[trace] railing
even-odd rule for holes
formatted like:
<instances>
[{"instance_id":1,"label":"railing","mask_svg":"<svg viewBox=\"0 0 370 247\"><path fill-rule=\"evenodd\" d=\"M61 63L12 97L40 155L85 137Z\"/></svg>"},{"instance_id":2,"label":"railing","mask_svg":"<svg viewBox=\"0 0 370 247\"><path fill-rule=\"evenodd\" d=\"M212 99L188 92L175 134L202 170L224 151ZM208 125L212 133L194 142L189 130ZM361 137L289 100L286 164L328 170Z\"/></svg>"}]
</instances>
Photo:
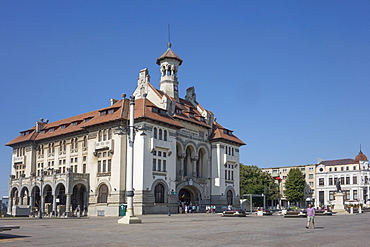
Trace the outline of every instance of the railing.
<instances>
[{"instance_id":1,"label":"railing","mask_svg":"<svg viewBox=\"0 0 370 247\"><path fill-rule=\"evenodd\" d=\"M103 141L97 142L95 144L95 150L100 150L105 149L112 150L113 148L113 141L112 139L110 140Z\"/></svg>"},{"instance_id":2,"label":"railing","mask_svg":"<svg viewBox=\"0 0 370 247\"><path fill-rule=\"evenodd\" d=\"M21 156L19 157L14 157L14 163L19 163L24 164L26 159L26 156Z\"/></svg>"}]
</instances>

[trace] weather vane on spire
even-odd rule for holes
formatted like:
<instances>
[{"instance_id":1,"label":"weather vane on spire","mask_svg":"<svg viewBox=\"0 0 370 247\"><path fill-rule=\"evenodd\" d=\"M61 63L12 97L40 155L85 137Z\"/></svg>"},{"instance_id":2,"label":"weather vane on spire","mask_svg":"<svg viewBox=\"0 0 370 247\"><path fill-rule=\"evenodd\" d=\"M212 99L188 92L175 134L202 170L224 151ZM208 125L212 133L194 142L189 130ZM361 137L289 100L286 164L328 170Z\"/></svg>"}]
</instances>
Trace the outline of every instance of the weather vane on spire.
<instances>
[{"instance_id":1,"label":"weather vane on spire","mask_svg":"<svg viewBox=\"0 0 370 247\"><path fill-rule=\"evenodd\" d=\"M167 43L168 48L171 48L170 34L170 23L168 23L168 45Z\"/></svg>"}]
</instances>

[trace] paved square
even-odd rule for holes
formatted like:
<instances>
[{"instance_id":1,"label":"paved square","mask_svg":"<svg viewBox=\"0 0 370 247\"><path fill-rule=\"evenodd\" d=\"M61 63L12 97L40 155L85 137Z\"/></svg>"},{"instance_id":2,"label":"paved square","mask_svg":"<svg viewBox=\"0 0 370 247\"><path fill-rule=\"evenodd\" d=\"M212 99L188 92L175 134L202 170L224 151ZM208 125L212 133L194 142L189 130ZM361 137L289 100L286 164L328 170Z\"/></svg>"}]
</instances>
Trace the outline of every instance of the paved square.
<instances>
[{"instance_id":1,"label":"paved square","mask_svg":"<svg viewBox=\"0 0 370 247\"><path fill-rule=\"evenodd\" d=\"M144 223L135 225L117 224L118 217L97 217L64 219L48 218L41 219L27 218L0 218L0 225L21 225L20 229L0 233L0 245L9 246L128 246L268 246L360 246L370 246L370 213L354 215L316 216L316 229L305 229L306 218L284 218L280 216L249 216L241 218L223 217L217 214L193 214L183 215L175 214L171 216L163 215L149 215L139 216Z\"/></svg>"}]
</instances>

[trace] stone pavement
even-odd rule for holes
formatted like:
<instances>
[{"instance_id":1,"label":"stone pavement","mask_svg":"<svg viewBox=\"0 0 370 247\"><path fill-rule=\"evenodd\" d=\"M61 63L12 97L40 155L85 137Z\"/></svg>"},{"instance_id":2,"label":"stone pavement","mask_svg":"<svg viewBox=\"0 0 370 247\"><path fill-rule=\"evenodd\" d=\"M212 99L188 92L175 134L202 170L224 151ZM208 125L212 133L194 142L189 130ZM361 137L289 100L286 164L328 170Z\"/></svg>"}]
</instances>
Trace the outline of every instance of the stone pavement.
<instances>
[{"instance_id":1,"label":"stone pavement","mask_svg":"<svg viewBox=\"0 0 370 247\"><path fill-rule=\"evenodd\" d=\"M223 217L217 214L175 214L171 216L163 215L149 215L139 216L142 220L142 224L131 225L117 224L118 217L98 217L62 219L52 218L37 219L33 218L0 218L0 225L21 225L20 229L0 234L0 246L93 246L106 246L110 247L121 246L220 246L324 246L370 246L370 213L354 215L316 216L316 229L305 229L306 218L284 218L280 216L249 216L241 218Z\"/></svg>"}]
</instances>

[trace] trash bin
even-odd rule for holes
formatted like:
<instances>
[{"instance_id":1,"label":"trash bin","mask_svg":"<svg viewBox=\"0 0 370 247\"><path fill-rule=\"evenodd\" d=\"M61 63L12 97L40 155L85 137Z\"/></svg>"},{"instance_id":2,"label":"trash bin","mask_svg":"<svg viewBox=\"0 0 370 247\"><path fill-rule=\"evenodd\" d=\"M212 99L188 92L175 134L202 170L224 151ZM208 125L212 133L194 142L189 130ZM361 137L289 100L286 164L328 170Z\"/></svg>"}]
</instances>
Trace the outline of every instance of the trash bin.
<instances>
[{"instance_id":1,"label":"trash bin","mask_svg":"<svg viewBox=\"0 0 370 247\"><path fill-rule=\"evenodd\" d=\"M126 214L127 205L125 204L121 204L119 207L119 216L125 216Z\"/></svg>"}]
</instances>

